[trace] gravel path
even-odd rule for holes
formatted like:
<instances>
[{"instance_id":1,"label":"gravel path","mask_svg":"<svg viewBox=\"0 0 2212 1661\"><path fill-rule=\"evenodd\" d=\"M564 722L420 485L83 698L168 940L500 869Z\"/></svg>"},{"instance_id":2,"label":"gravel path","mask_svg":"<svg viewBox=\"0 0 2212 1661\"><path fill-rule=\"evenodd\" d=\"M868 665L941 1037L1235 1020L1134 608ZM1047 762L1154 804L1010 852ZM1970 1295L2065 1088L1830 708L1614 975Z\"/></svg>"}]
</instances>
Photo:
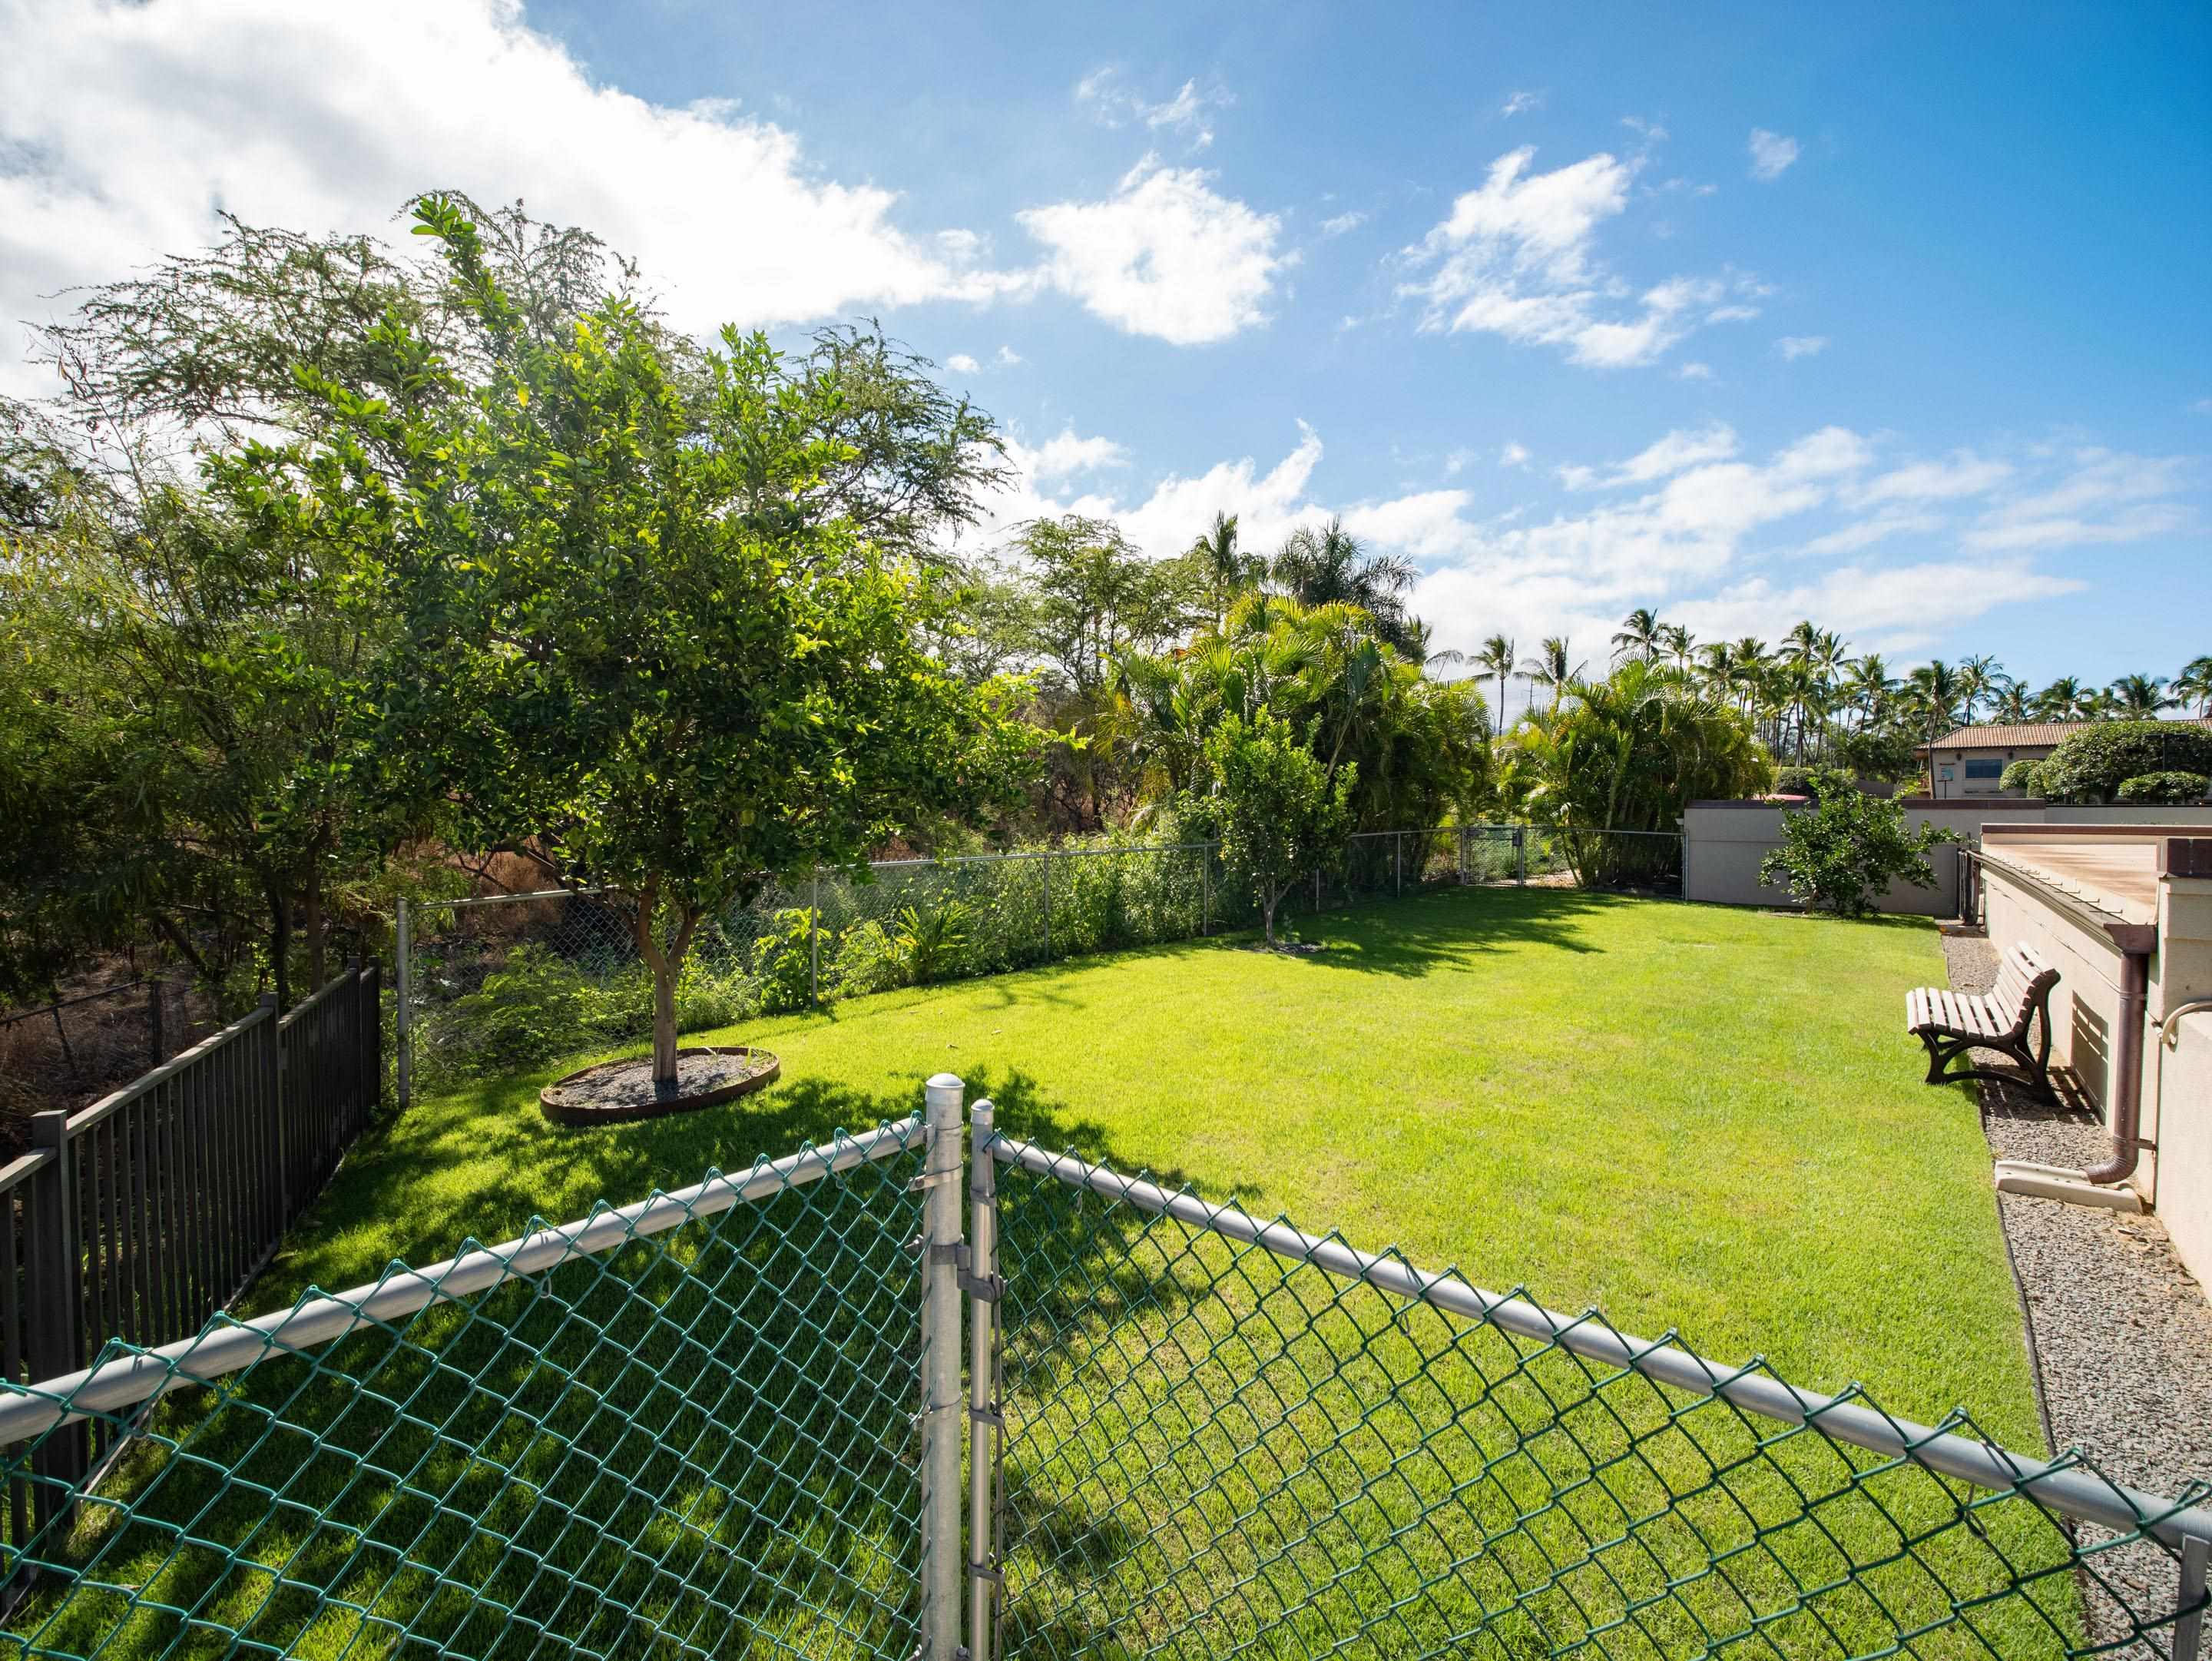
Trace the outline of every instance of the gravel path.
<instances>
[{"instance_id":1,"label":"gravel path","mask_svg":"<svg viewBox=\"0 0 2212 1661\"><path fill-rule=\"evenodd\" d=\"M2045 1414L2055 1449L2080 1448L2114 1481L2155 1494L2172 1494L2190 1480L2212 1480L2212 1301L2177 1257L2158 1220L2025 1196L1999 1195L1998 1206L2025 1305ZM2103 1161L2111 1147L2099 1116L2055 1076L2074 1105L2051 1108L2002 1085L1982 1085L1982 1123L1994 1157L2082 1168ZM2171 1558L2150 1548L2130 1548L2100 1559L2100 1567L2139 1610L2170 1608L2175 1588ZM1996 977L1996 951L1979 934L1946 933L1943 942L1951 983L1959 991L1987 991ZM2108 1602L2092 1597L2093 1623L2101 1641L2117 1640L2129 1630ZM2004 1065L2003 1057L1983 1056L1977 1064ZM2137 1645L2124 1654L2163 1654Z\"/></svg>"}]
</instances>

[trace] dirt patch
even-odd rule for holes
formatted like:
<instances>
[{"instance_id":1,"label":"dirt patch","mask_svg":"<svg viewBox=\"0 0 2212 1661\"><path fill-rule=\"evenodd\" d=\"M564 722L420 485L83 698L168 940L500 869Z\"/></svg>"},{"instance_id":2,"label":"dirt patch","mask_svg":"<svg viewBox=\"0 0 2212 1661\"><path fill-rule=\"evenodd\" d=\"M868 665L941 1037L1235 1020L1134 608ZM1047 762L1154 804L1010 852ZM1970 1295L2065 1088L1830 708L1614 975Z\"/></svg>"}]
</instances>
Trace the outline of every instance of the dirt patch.
<instances>
[{"instance_id":1,"label":"dirt patch","mask_svg":"<svg viewBox=\"0 0 2212 1661\"><path fill-rule=\"evenodd\" d=\"M1261 940L1247 944L1242 949L1257 952L1278 955L1310 956L1319 954L1327 949L1326 943L1304 941L1279 941L1272 946Z\"/></svg>"},{"instance_id":2,"label":"dirt patch","mask_svg":"<svg viewBox=\"0 0 2212 1661\"><path fill-rule=\"evenodd\" d=\"M664 1085L654 1082L649 1056L602 1063L568 1076L540 1091L541 1110L555 1123L579 1127L637 1120L699 1110L727 1102L765 1087L780 1075L780 1061L772 1053L744 1046L684 1048L678 1051L677 1079Z\"/></svg>"}]
</instances>

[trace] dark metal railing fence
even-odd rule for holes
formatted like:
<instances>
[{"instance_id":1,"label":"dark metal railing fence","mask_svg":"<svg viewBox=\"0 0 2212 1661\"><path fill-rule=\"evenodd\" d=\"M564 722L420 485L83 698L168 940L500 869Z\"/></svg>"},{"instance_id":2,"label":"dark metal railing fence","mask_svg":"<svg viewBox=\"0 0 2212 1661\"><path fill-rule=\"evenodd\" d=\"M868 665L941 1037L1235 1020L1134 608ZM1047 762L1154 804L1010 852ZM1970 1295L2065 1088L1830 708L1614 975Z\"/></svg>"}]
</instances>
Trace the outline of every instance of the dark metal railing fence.
<instances>
[{"instance_id":1,"label":"dark metal railing fence","mask_svg":"<svg viewBox=\"0 0 2212 1661\"><path fill-rule=\"evenodd\" d=\"M81 1370L112 1339L149 1348L189 1338L234 1297L327 1178L347 1144L366 1127L377 1104L381 1074L379 970L356 964L281 1019L270 997L249 1014L83 1110L33 1115L30 1152L0 1168L0 1365L9 1383L47 1378ZM41 1446L40 1475L66 1481L86 1473L116 1439L109 1427L83 1426ZM0 1499L0 1538L21 1542L40 1521L35 1487L16 1481Z\"/></svg>"}]
</instances>

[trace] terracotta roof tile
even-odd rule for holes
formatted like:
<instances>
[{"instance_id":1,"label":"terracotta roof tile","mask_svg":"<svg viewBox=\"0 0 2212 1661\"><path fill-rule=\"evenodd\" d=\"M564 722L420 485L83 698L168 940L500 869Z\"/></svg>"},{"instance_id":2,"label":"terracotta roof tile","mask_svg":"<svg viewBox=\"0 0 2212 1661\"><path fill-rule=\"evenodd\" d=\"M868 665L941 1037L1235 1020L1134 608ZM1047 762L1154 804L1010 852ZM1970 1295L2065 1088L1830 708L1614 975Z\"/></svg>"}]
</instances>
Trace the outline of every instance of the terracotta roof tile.
<instances>
[{"instance_id":1,"label":"terracotta roof tile","mask_svg":"<svg viewBox=\"0 0 2212 1661\"><path fill-rule=\"evenodd\" d=\"M2070 734L2098 723L2087 721L2057 721L2033 723L1979 725L1958 727L1922 748L1945 749L2056 745ZM2172 724L2212 726L2212 718L2190 718Z\"/></svg>"}]
</instances>

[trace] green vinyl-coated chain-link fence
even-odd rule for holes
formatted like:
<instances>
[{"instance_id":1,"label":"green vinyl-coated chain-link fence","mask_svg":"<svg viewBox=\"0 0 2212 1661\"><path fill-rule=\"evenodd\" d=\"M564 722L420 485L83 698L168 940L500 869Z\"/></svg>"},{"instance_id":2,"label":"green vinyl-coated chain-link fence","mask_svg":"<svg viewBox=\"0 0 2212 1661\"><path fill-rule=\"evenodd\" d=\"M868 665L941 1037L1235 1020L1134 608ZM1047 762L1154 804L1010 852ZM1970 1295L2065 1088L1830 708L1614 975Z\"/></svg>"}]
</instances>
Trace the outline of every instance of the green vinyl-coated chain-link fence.
<instances>
[{"instance_id":1,"label":"green vinyl-coated chain-link fence","mask_svg":"<svg viewBox=\"0 0 2212 1661\"><path fill-rule=\"evenodd\" d=\"M2018 1460L1984 1442L1963 1413L1934 1429L1892 1419L1857 1391L1833 1398L1793 1391L1764 1367L1713 1368L1674 1344L1624 1337L1594 1313L1573 1319L1271 1224L1003 1138L997 1140L1002 1446L995 1538L1004 1653L1015 1658L1813 1658L2189 1655L2203 1599L2204 1484L2172 1502L2127 1493L2080 1460Z\"/></svg>"},{"instance_id":2,"label":"green vinyl-coated chain-link fence","mask_svg":"<svg viewBox=\"0 0 2212 1661\"><path fill-rule=\"evenodd\" d=\"M0 1477L58 1489L0 1548L0 1658L331 1657L655 1658L1761 1658L2145 1656L2198 1661L2211 1522L2202 1483L2168 1500L2118 1487L2077 1457L2031 1460L1988 1443L1963 1413L1933 1428L1889 1417L1863 1395L1800 1392L1756 1364L1737 1369L1438 1275L1000 1135L981 1103L963 1162L960 1080L939 1075L922 1116L456 1258L149 1352L116 1344L88 1373L0 1389ZM40 1449L70 1415L100 1418L115 1455L88 1478L52 1476Z\"/></svg>"},{"instance_id":3,"label":"green vinyl-coated chain-link fence","mask_svg":"<svg viewBox=\"0 0 2212 1661\"><path fill-rule=\"evenodd\" d=\"M918 1224L921 1131L914 1121L752 1170L416 1272L396 1267L374 1286L248 1323L216 1321L193 1342L152 1353L112 1346L104 1365L70 1380L0 1390L0 1431L10 1436L64 1412L104 1421L122 1455L0 1550L0 1657L438 1656L473 1658L908 1657L915 1646L919 1500L915 1482L920 1350L918 1269L905 1245ZM36 1485L48 1428L6 1449L9 1477Z\"/></svg>"}]
</instances>

